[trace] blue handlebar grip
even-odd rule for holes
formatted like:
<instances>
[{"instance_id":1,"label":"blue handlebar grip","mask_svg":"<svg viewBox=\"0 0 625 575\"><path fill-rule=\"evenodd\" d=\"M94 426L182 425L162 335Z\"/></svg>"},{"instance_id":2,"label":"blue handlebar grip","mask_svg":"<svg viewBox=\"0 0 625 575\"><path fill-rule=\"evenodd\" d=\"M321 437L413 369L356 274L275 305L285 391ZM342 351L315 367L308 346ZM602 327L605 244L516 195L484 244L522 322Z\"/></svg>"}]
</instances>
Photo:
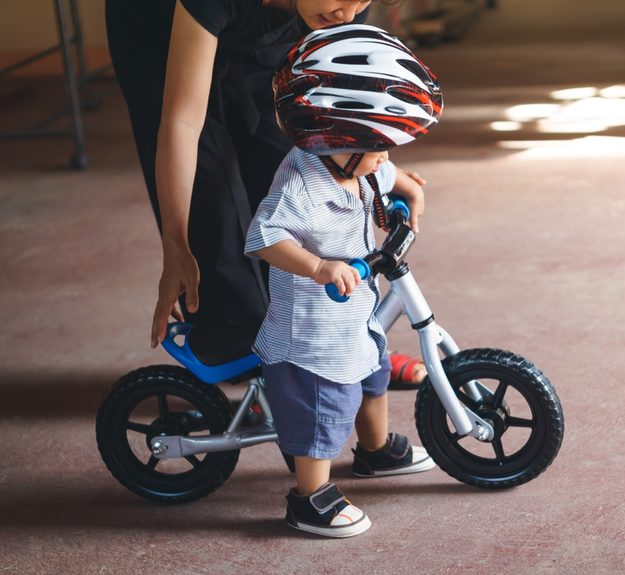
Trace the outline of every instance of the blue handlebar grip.
<instances>
[{"instance_id":1,"label":"blue handlebar grip","mask_svg":"<svg viewBox=\"0 0 625 575\"><path fill-rule=\"evenodd\" d=\"M401 197L395 194L389 194L389 198L392 202L392 206L390 210L392 213L399 210L399 211L403 212L407 220L410 218L410 211L407 205Z\"/></svg>"},{"instance_id":2,"label":"blue handlebar grip","mask_svg":"<svg viewBox=\"0 0 625 575\"><path fill-rule=\"evenodd\" d=\"M355 267L362 279L367 279L371 274L370 268L366 261L360 258L350 260L349 265ZM325 285L326 294L334 301L341 303L345 302L349 300L349 296L345 295L341 295L338 293L338 289L335 284L331 283Z\"/></svg>"},{"instance_id":3,"label":"blue handlebar grip","mask_svg":"<svg viewBox=\"0 0 625 575\"><path fill-rule=\"evenodd\" d=\"M349 265L355 267L359 273L361 279L367 279L371 274L371 270L368 264L364 259L360 258L355 258L349 261Z\"/></svg>"}]
</instances>

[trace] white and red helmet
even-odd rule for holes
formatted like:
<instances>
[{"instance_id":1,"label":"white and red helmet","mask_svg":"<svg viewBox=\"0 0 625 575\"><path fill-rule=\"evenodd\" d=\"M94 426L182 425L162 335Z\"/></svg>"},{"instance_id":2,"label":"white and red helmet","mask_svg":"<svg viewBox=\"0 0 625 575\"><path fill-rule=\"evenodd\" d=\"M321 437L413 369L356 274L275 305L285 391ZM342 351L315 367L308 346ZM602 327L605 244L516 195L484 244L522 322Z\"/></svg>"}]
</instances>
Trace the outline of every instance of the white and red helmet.
<instances>
[{"instance_id":1,"label":"white and red helmet","mask_svg":"<svg viewBox=\"0 0 625 575\"><path fill-rule=\"evenodd\" d=\"M320 156L345 152L358 153L384 150L411 142L426 133L431 125L437 122L443 107L442 95L436 77L400 40L381 29L370 25L353 24L337 26L314 31L306 36L291 49L273 80L274 98L278 123L297 147Z\"/></svg>"}]
</instances>

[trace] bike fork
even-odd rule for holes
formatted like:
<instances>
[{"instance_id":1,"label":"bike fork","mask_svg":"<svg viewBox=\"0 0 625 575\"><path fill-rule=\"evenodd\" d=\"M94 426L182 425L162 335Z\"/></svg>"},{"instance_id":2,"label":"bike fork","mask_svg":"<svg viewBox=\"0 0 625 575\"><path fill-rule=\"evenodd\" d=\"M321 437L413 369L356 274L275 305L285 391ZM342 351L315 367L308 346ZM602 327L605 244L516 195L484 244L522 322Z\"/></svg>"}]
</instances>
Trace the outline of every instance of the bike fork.
<instances>
[{"instance_id":1,"label":"bike fork","mask_svg":"<svg viewBox=\"0 0 625 575\"><path fill-rule=\"evenodd\" d=\"M431 310L411 273L406 273L391 282L391 288L385 297L376 315L387 333L401 314L406 313L413 328L418 332L421 352L430 381L459 435L471 435L481 441L488 441L494 437L494 431L491 425L461 403L454 392L442 366L439 350L446 356L458 353L459 348L449 334L436 324ZM470 382L467 386L469 395L476 399L482 397L475 382Z\"/></svg>"}]
</instances>

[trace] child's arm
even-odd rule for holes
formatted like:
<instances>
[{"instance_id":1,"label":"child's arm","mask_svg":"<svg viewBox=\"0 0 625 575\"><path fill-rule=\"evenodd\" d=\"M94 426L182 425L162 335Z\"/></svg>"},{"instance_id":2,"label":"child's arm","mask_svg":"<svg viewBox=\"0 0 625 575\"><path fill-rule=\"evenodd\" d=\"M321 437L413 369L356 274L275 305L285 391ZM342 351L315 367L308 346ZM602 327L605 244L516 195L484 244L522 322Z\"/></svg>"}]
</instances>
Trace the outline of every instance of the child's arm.
<instances>
[{"instance_id":1,"label":"child's arm","mask_svg":"<svg viewBox=\"0 0 625 575\"><path fill-rule=\"evenodd\" d=\"M424 194L421 187L427 182L414 172L406 172L400 168L396 168L396 180L392 192L401 196L405 200L410 212L410 217L409 226L416 232L418 232L418 217L422 215L424 211Z\"/></svg>"},{"instance_id":2,"label":"child's arm","mask_svg":"<svg viewBox=\"0 0 625 575\"><path fill-rule=\"evenodd\" d=\"M355 287L361 281L357 270L343 261L325 260L308 251L291 240L282 240L268 247L263 248L255 252L256 255L275 267L293 274L311 278L317 283L323 285L334 282L340 295L350 295Z\"/></svg>"}]
</instances>

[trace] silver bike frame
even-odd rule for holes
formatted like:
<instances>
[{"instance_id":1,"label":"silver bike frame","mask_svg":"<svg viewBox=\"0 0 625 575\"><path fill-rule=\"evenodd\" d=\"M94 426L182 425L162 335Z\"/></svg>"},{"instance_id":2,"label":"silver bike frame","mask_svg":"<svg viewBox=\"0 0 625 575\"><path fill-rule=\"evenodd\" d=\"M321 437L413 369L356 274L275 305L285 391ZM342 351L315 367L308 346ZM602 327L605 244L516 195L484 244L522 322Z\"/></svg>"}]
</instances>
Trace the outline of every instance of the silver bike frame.
<instances>
[{"instance_id":1,"label":"silver bike frame","mask_svg":"<svg viewBox=\"0 0 625 575\"><path fill-rule=\"evenodd\" d=\"M455 394L442 366L440 352L446 357L459 352L459 348L449 334L434 321L432 312L427 303L412 274L408 272L390 283L390 289L383 299L376 314L386 333L390 330L400 316L405 314L418 333L421 353L430 381L457 431L460 436L470 435L481 441L490 441L494 436L494 431L490 423L482 419L460 402ZM278 439L270 409L264 389L264 380L259 376L250 380L248 389L227 429L223 434L207 436L159 436L151 440L152 454L159 459L184 457L194 454L235 450ZM240 426L254 401L261 407L265 419L261 425L250 427ZM468 395L477 400L483 397L479 383L470 381L466 386Z\"/></svg>"},{"instance_id":2,"label":"silver bike frame","mask_svg":"<svg viewBox=\"0 0 625 575\"><path fill-rule=\"evenodd\" d=\"M264 389L264 380L260 377L254 377L249 381L248 388L226 431L221 434L206 436L161 436L153 438L151 442L152 454L159 459L178 458L200 453L220 452L240 449L261 443L277 441L278 437L274 426L270 408ZM241 425L251 406L255 400L261 408L264 419L262 424L251 427L242 427Z\"/></svg>"}]
</instances>

